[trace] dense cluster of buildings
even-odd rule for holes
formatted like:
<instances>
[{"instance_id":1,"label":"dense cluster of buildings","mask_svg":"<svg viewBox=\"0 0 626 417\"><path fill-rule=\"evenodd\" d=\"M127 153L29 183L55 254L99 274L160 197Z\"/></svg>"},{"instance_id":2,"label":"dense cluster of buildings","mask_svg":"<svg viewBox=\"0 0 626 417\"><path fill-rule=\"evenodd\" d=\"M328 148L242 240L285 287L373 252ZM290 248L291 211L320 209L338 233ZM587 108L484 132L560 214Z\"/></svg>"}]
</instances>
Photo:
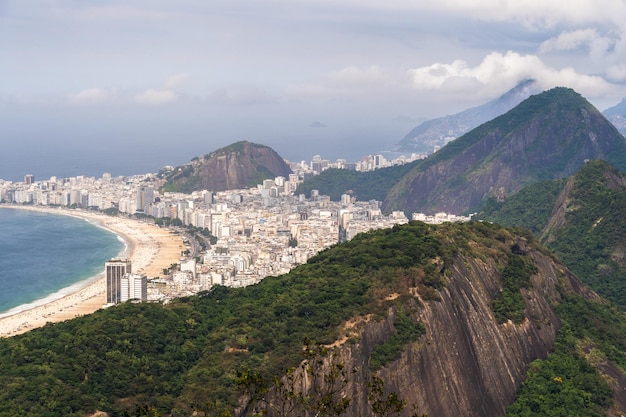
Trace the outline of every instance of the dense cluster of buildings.
<instances>
[{"instance_id":1,"label":"dense cluster of buildings","mask_svg":"<svg viewBox=\"0 0 626 417\"><path fill-rule=\"evenodd\" d=\"M213 244L207 245L205 250L189 257L181 252L181 262L175 270L163 277L147 277L132 274L130 262L126 260L112 260L106 263L107 287L107 303L113 304L131 299L152 300L192 294L219 285L238 287L257 283L266 276L284 274L296 265L304 263L321 250L365 231L389 227L409 221L403 212L394 212L388 215L382 214L379 201L356 201L354 197L346 194L337 202L315 191L309 196L293 194L297 186L308 175L334 166L316 156L310 164L291 164L294 174L268 179L254 188L216 192L208 190L194 192L190 194L159 192L160 181L154 173L127 177L113 177L106 173L100 178L89 177L55 178L37 182L32 176L27 176L23 182L9 182L0 180L0 196L5 203L74 207L82 209L112 210L123 215L138 215L167 220L171 223L208 230L214 239ZM469 219L441 213L431 217L415 212L413 219L435 223L447 221L464 221ZM371 158L374 165L389 163L382 159Z\"/></svg>"}]
</instances>

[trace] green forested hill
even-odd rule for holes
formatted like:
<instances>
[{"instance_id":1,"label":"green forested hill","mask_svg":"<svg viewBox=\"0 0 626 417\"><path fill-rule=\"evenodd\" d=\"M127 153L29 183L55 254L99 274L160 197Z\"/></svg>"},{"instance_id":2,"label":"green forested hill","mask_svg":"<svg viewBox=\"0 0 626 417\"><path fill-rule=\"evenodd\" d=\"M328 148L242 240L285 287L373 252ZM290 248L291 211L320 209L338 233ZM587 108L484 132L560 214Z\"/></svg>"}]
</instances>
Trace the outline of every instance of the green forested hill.
<instances>
[{"instance_id":1,"label":"green forested hill","mask_svg":"<svg viewBox=\"0 0 626 417\"><path fill-rule=\"evenodd\" d=\"M600 159L608 161L620 169L626 169L626 140L602 114L579 94L570 89L558 87L530 97L508 112L476 128L448 144L413 169L399 181L389 193L383 205L384 211L399 210L434 214L440 211L457 214L474 211L489 197L499 198L512 195L528 184L571 176L581 168L586 160Z\"/></svg>"},{"instance_id":2,"label":"green forested hill","mask_svg":"<svg viewBox=\"0 0 626 417\"><path fill-rule=\"evenodd\" d=\"M451 250L442 246L436 230L422 224L414 224L397 230L386 230L360 235L351 241L321 253L287 275L267 278L257 285L240 289L217 287L210 292L179 300L165 306L157 304L126 304L103 310L82 318L47 326L13 338L0 340L0 416L84 416L88 411L103 410L119 416L142 405L153 406L164 415L189 416L194 409L203 409L210 402L232 410L239 393L234 385L235 371L246 366L260 371L267 376L283 373L288 366L296 366L302 358L302 345L305 337L320 343L331 343L339 338L339 324L353 317L365 314L387 315L387 304L375 294L409 293L396 270L421 266L428 273L424 287L438 285L438 273L430 260L436 257L448 258Z\"/></svg>"},{"instance_id":3,"label":"green forested hill","mask_svg":"<svg viewBox=\"0 0 626 417\"><path fill-rule=\"evenodd\" d=\"M403 226L361 234L349 242L329 248L286 275L265 278L260 284L244 288L216 287L211 291L165 304L124 304L0 341L0 416L85 416L102 409L112 416L134 415L189 416L204 409L209 415L230 415L239 404L238 372L251 368L267 379L301 363L305 338L327 345L343 338L346 344L360 343L359 331L347 332L344 321L360 317L382 324L393 306L396 310L394 336L374 348L364 364L373 370L391 365L424 330L414 317L421 303L438 303L438 292L445 288L460 255L481 265L502 264L514 281L505 285L511 299L527 293L530 257L511 242L527 241L527 250L543 252L527 233L479 222L433 226L415 222ZM570 412L553 415L595 415L610 406L609 388L599 376L592 360L585 358L581 343L622 369L626 366L626 323L624 317L599 301L585 300L564 287L559 289L561 301L558 307L564 326L554 354L532 366L537 375L551 375L555 368L564 384L557 387L529 380L519 397L531 410L539 397L551 411L571 398L585 397L584 404L574 403L565 408ZM500 315L519 314L519 306L494 293ZM497 326L525 326L523 314L521 324L504 323ZM581 378L568 380L576 368ZM433 349L424 339L417 346ZM529 415L522 404L518 415ZM449 346L441 346L442 352L448 352ZM520 296L523 308L526 298Z\"/></svg>"},{"instance_id":4,"label":"green forested hill","mask_svg":"<svg viewBox=\"0 0 626 417\"><path fill-rule=\"evenodd\" d=\"M500 204L490 200L477 217L506 225L524 226L532 230L581 280L589 285L604 297L618 304L621 308L626 309L626 218L626 176L604 161L590 161L574 176L566 180L539 183L529 186Z\"/></svg>"}]
</instances>

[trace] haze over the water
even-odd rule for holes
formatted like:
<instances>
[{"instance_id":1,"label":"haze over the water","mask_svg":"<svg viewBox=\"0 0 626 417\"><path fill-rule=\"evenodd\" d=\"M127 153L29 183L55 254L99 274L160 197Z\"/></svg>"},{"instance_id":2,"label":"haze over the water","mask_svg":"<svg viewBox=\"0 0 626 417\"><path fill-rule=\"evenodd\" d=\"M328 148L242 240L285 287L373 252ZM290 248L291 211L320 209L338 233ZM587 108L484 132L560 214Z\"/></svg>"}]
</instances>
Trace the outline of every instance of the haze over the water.
<instances>
[{"instance_id":1,"label":"haze over the water","mask_svg":"<svg viewBox=\"0 0 626 417\"><path fill-rule=\"evenodd\" d=\"M271 146L283 157L296 161L320 154L327 158L354 158L390 148L421 120L457 112L493 99L527 78L535 78L545 89L559 85L573 88L602 110L626 96L626 2L619 0L554 1L450 0L436 2L352 0L333 2L327 0L189 1L152 0L93 2L34 0L30 1L0 0L0 138L0 178L16 180L31 172L35 177L140 173L158 170L162 165L182 163L236 141L246 140Z\"/></svg>"}]
</instances>

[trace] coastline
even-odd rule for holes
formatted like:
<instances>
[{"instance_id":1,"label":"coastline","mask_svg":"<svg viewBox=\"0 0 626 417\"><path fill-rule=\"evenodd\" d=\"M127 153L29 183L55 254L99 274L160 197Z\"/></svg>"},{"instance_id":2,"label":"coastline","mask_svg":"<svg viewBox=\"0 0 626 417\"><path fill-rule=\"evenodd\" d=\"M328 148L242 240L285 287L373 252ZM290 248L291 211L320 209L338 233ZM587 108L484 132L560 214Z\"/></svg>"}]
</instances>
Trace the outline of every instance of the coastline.
<instances>
[{"instance_id":1,"label":"coastline","mask_svg":"<svg viewBox=\"0 0 626 417\"><path fill-rule=\"evenodd\" d=\"M0 206L0 207L41 212L60 215L73 216L88 221L117 235L124 243L125 247L117 256L131 259L133 273L142 273L150 277L160 276L163 269L168 267L173 263L178 263L183 245L181 237L157 226L139 221L93 212L46 207L20 206ZM103 271L97 275L83 280L35 302L18 307L0 315L0 337L7 337L23 333L42 326L49 322L57 322L92 313L103 307L105 300L106 283Z\"/></svg>"}]
</instances>

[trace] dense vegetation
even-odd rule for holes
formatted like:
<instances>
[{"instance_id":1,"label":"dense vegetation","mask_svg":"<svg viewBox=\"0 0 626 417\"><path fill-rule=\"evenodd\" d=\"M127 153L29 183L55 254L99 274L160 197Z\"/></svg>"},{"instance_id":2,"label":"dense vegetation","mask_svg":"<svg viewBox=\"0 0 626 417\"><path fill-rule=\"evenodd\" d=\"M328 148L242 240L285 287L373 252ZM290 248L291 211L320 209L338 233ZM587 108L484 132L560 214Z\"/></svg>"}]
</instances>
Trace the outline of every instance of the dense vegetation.
<instances>
[{"instance_id":1,"label":"dense vegetation","mask_svg":"<svg viewBox=\"0 0 626 417\"><path fill-rule=\"evenodd\" d=\"M372 200L383 201L391 188L407 173L415 166L423 161L415 161L408 164L379 169L372 171L363 172L351 170L333 168L324 171L320 174L309 179L299 186L295 193L309 196L312 190L318 190L321 194L330 196L331 200L338 201L341 199L341 195L348 193L355 196L361 201L367 201Z\"/></svg>"},{"instance_id":2,"label":"dense vegetation","mask_svg":"<svg viewBox=\"0 0 626 417\"><path fill-rule=\"evenodd\" d=\"M235 373L242 367L253 369L268 378L300 363L303 340L307 337L320 343L331 343L340 338L342 323L351 318L367 314L383 318L391 304L414 299L407 288L415 286L425 288L441 282L440 272L431 259L450 260L455 249L441 243L442 231L418 222L403 226L359 235L350 241L322 252L287 275L267 278L257 285L239 289L221 287L165 305L151 304L123 304L77 319L44 327L13 338L0 340L0 382L4 387L0 395L0 416L24 415L79 416L88 411L105 410L116 416L146 406L177 416L219 404L223 408L233 407L236 398ZM397 300L384 301L390 293L401 294ZM401 318L398 325L402 328L406 320ZM409 274L407 270L424 271Z\"/></svg>"},{"instance_id":3,"label":"dense vegetation","mask_svg":"<svg viewBox=\"0 0 626 417\"><path fill-rule=\"evenodd\" d=\"M403 309L399 309L396 314L394 325L396 331L386 342L376 346L370 356L369 366L371 370L377 370L383 367L387 364L400 358L401 354L409 343L416 341L425 331L424 326L420 323L415 323L406 313Z\"/></svg>"},{"instance_id":4,"label":"dense vegetation","mask_svg":"<svg viewBox=\"0 0 626 417\"><path fill-rule=\"evenodd\" d=\"M525 302L520 290L531 286L530 279L531 275L537 272L536 267L521 255L517 254L511 254L507 263L502 272L503 290L501 294L493 300L493 311L499 323L503 323L509 320L517 324L521 324L525 318Z\"/></svg>"},{"instance_id":5,"label":"dense vegetation","mask_svg":"<svg viewBox=\"0 0 626 417\"><path fill-rule=\"evenodd\" d=\"M507 417L528 416L557 416L561 417L596 416L603 416L612 403L610 385L597 373L597 366L614 371L613 379L617 375L623 377L623 371L626 367L626 317L610 305L602 302L586 300L577 296L570 296L555 309L563 323L558 335L554 350L546 360L537 360L530 367L527 380L522 384L515 402L507 411ZM623 387L623 382L615 381L618 391Z\"/></svg>"},{"instance_id":6,"label":"dense vegetation","mask_svg":"<svg viewBox=\"0 0 626 417\"><path fill-rule=\"evenodd\" d=\"M546 230L552 210L559 194L566 184L566 180L559 180L534 184L527 187L501 204L489 202L477 217L505 225L529 227L537 236L543 236L544 243L583 281L603 296L626 309L626 281L622 278L626 273L626 217L626 181L621 173L604 161L590 161L571 179L572 186L568 196L568 208L565 213L565 223L554 230Z\"/></svg>"},{"instance_id":7,"label":"dense vegetation","mask_svg":"<svg viewBox=\"0 0 626 417\"><path fill-rule=\"evenodd\" d=\"M624 178L621 174L604 162L596 161L587 164L583 170L574 178L574 182L570 195L573 203L565 214L566 226L554 231L554 240L546 243L577 276L600 294L626 309L626 282L623 278L626 274L626 216L626 186L614 184L612 178Z\"/></svg>"},{"instance_id":8,"label":"dense vegetation","mask_svg":"<svg viewBox=\"0 0 626 417\"><path fill-rule=\"evenodd\" d=\"M394 334L375 348L369 359L370 368L375 369L396 360L407 344L418 339L425 328L412 315L419 304L413 293L416 289L423 299L437 299L436 290L446 285L446 272L458 253L474 256L496 256L503 264L504 285L513 291L525 286L532 268L525 256L507 244L516 231L481 222L435 226L412 222L407 225L361 234L350 241L327 249L286 275L267 278L257 285L239 289L222 287L165 305L127 303L63 323L51 324L19 336L0 340L0 416L84 416L88 411L105 410L113 416L134 415L156 415L189 416L195 410L227 416L241 393L241 376L251 369L256 381L267 381L301 365L304 340L312 340L323 346L347 337L347 343L359 341L342 326L347 320L367 317L371 321L385 318L391 306L395 310ZM533 366L533 374L563 378L563 387L568 387L570 375L578 372L583 376L573 379L574 386L593 410L607 405L606 386L599 384L594 370L585 365L579 346L583 340L623 369L626 365L626 326L624 318L608 306L573 298L559 307L559 312L571 330L561 338L553 356ZM531 398L559 395L574 395L570 390L540 391L549 386L543 378L526 384L520 395L522 402L527 389ZM395 396L389 407L402 405Z\"/></svg>"},{"instance_id":9,"label":"dense vegetation","mask_svg":"<svg viewBox=\"0 0 626 417\"><path fill-rule=\"evenodd\" d=\"M544 181L527 186L521 190L512 197L504 201L498 201L493 197L486 200L483 207L475 218L481 220L488 220L497 223L512 226L519 226L527 228L532 231L535 235L539 236L549 221L555 203L559 194L563 189L566 183L566 179L557 179L559 180Z\"/></svg>"}]
</instances>

